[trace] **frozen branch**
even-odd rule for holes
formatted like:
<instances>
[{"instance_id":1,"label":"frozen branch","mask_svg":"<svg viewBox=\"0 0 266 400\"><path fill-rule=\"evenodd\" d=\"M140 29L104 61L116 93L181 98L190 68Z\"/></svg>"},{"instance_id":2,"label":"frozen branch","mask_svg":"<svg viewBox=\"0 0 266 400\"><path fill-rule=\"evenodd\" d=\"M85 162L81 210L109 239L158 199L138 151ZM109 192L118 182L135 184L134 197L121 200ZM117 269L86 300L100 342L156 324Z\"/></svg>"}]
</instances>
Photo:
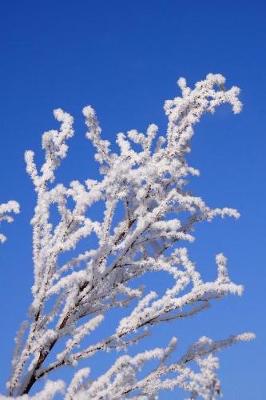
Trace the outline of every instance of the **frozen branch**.
<instances>
[{"instance_id":1,"label":"frozen branch","mask_svg":"<svg viewBox=\"0 0 266 400\"><path fill-rule=\"evenodd\" d=\"M66 156L68 148L67 142L73 135L73 118L60 109L55 111L55 117L61 124L59 129L44 133L42 142L45 158L41 169L35 164L33 151L25 153L26 169L32 180L37 197L34 215L32 219L34 279L29 321L21 329L17 339L18 345L14 356L12 373L8 385L10 396L28 396L35 383L52 372L67 365L77 366L80 360L92 358L96 353L116 350L121 353L137 343L153 331L153 326L175 320L190 317L208 308L214 300L232 294L241 295L243 287L233 282L228 271L226 258L221 254L216 256L217 278L209 282L204 281L196 265L190 258L185 244L194 240L195 226L201 222L209 222L218 217L239 217L238 211L231 208L210 208L200 196L192 195L186 188L189 177L199 175L199 171L188 165L186 156L190 149L195 126L205 113L213 113L218 106L227 102L235 113L240 112L239 88L224 89L225 79L221 74L210 74L190 89L182 77L178 82L182 95L166 102L164 107L168 122L166 134L158 136L158 127L152 123L144 133L133 130L117 135L118 152L112 151L110 143L102 138L102 133L95 111L88 105L83 110L88 131L86 135L95 148L95 157L100 166L101 178L97 181L89 178L84 182L74 181L68 186L54 183L56 170ZM191 398L215 399L221 392L216 371L218 367L217 351L238 341L251 339L253 335L245 334L216 342L203 337L176 362L170 364L169 359L175 348L175 340L165 349L156 349L132 356L120 355L108 371L93 381L86 379L90 371L87 367L75 373L67 390L60 383L48 384L40 398L50 398L59 390L65 390L65 399L155 399L160 390L179 388L190 393ZM173 284L159 296L154 290L138 286L138 278L148 273L159 273L170 275ZM113 331L101 339L95 341L95 334L110 311L123 308L124 314ZM158 360L158 366L146 376L138 371L153 359ZM92 207L99 203L104 204L103 216L90 212ZM84 238L89 246L80 254L76 248ZM17 211L13 202L0 211L4 218L6 211ZM53 218L54 206L57 211L57 218Z\"/></svg>"}]
</instances>

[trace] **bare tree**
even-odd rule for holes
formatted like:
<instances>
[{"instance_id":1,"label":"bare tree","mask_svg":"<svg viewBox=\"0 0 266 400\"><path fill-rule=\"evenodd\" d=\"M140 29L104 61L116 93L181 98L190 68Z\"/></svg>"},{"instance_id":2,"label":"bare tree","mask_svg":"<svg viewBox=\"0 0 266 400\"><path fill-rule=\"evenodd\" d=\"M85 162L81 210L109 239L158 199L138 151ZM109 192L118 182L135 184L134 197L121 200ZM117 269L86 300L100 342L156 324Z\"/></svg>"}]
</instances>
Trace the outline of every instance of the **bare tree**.
<instances>
[{"instance_id":1,"label":"bare tree","mask_svg":"<svg viewBox=\"0 0 266 400\"><path fill-rule=\"evenodd\" d=\"M227 261L223 254L216 255L217 279L205 283L183 244L194 241L193 231L196 224L219 216L239 218L239 213L233 208L210 208L201 198L190 193L186 188L189 177L200 173L188 164L186 155L190 150L194 126L206 112L213 112L220 104L229 103L235 113L241 112L241 103L238 98L239 88L224 89L225 79L221 74L210 74L191 89L182 77L178 82L182 95L166 102L164 107L168 122L166 134L158 137L158 127L152 123L145 134L132 130L117 135L118 153L111 151L109 142L101 138L101 130L94 110L89 106L84 108L83 112L88 130L87 137L95 148L95 158L99 164L102 178L98 180L72 181L68 187L54 183L56 169L67 154L67 141L73 134L73 118L61 109L55 110L54 116L61 124L60 129L43 133L42 142L45 158L42 168L37 168L32 150L25 153L27 171L32 180L37 197L34 215L32 219L34 280L32 290L33 298L28 319L17 334L12 373L8 385L9 397L52 399L58 391L67 399L156 399L161 390L179 388L189 393L190 398L216 399L221 393L217 372L218 360L216 353L221 349L236 342L253 339L254 334L245 333L217 341L202 337L179 358L175 356L176 338L172 339L166 348L156 348L131 356L125 353L129 346L134 346L152 332L153 326L192 316L206 309L212 301L230 294L241 295L243 288L231 281L227 268ZM47 380L43 390L34 396L28 394L37 381L64 366L78 366L80 361L111 350L118 350L120 354L114 363L104 374L93 380L89 379L90 368L74 369L72 382L68 386L62 381ZM171 277L173 284L160 296L154 291L139 285L139 277L151 273L163 272ZM124 308L124 316L110 335L95 341L88 336L101 325L110 310ZM99 218L89 211L97 203L104 204L103 217ZM88 248L83 253L75 252L78 243L93 236L95 241L87 240ZM154 358L158 364L147 373L139 371ZM56 204L59 218L53 219L51 211Z\"/></svg>"}]
</instances>

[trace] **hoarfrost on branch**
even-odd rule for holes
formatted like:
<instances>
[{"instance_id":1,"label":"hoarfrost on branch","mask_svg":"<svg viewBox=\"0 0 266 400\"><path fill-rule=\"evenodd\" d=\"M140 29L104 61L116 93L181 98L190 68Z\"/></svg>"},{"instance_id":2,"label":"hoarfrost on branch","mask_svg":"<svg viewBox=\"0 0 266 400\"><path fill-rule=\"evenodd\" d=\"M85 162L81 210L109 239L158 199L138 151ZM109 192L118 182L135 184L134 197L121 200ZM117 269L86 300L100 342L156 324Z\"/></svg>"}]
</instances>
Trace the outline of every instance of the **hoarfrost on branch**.
<instances>
[{"instance_id":1,"label":"hoarfrost on branch","mask_svg":"<svg viewBox=\"0 0 266 400\"><path fill-rule=\"evenodd\" d=\"M38 169L33 151L25 152L26 168L32 180L37 197L34 215L32 219L34 280L32 291L33 300L30 307L28 320L23 323L17 335L11 375L8 385L9 395L1 398L52 399L59 392L66 399L157 399L161 390L179 388L188 393L189 398L216 399L221 394L220 383L217 374L218 363L217 352L223 348L240 341L248 341L254 337L250 332L215 341L203 336L180 357L174 355L177 341L174 337L167 346L130 355L124 352L151 333L154 325L192 316L209 307L211 301L232 294L241 295L243 288L230 280L226 258L222 253L216 256L217 278L210 282L204 282L184 243L194 241L193 232L196 224L218 217L239 217L238 211L231 208L210 208L202 198L190 193L186 188L189 177L199 175L199 171L188 165L186 155L190 150L194 127L205 113L213 113L218 106L224 103L230 104L234 113L241 112L238 87L225 90L225 78L219 74L210 74L191 89L184 78L177 80L182 96L166 101L164 108L168 121L166 135L158 136L158 126L151 124L144 133L133 130L117 135L118 152L112 151L110 142L102 138L101 131L94 109L88 105L82 110L88 130L87 136L95 148L95 158L100 167L101 180L72 181L68 187L55 183L55 172L69 151L67 142L74 134L72 116L60 109L53 113L60 125L59 129L43 133L42 143L45 159L42 166ZM72 381L68 385L61 381L47 380L42 390L34 395L28 394L35 383L52 372L65 366L80 366L78 361L92 357L97 353L118 350L121 354L104 374L92 380L90 368L74 369ZM173 284L161 295L137 285L139 277L151 273L164 272L172 278ZM110 335L98 340L89 340L89 335L100 327L109 310L124 308L124 316ZM97 238L97 245L79 254L73 252L81 241L93 236ZM11 220L7 212L19 210L15 201L0 206L0 219ZM89 210L97 203L105 204L102 218L94 219ZM155 360L158 364L147 373L141 372L141 368ZM60 219L55 222L51 217L51 210L56 205ZM60 257L63 253L68 260L62 264Z\"/></svg>"}]
</instances>

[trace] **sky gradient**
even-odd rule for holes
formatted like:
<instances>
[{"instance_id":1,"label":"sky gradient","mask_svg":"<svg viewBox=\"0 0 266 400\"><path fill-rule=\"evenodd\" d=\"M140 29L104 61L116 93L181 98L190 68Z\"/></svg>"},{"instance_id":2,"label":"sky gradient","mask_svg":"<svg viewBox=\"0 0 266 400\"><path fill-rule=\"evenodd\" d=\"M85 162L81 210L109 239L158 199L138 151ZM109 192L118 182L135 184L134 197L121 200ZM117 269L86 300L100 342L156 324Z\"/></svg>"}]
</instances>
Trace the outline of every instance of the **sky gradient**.
<instances>
[{"instance_id":1,"label":"sky gradient","mask_svg":"<svg viewBox=\"0 0 266 400\"><path fill-rule=\"evenodd\" d=\"M81 110L88 103L96 109L106 138L114 142L116 133L133 128L144 130L150 122L158 124L163 134L166 123L162 108L164 100L177 95L176 79L181 76L186 77L190 86L210 72L221 72L228 80L227 87L233 84L239 86L244 107L240 115L234 116L228 106L220 108L215 115L204 118L197 128L189 158L192 165L201 170L201 177L193 179L191 186L211 206L231 206L240 210L241 218L237 222L227 219L200 226L196 231L196 241L189 250L203 275L213 276L215 254L222 251L228 258L232 278L246 287L242 298L231 297L213 305L212 309L190 320L175 323L158 331L152 344L165 345L172 335L179 337L181 347L203 335L219 339L243 331L255 331L257 338L254 343L241 344L221 353L221 376L225 400L264 400L266 341L265 304L266 270L266 94L266 3L262 1L181 1L175 0L95 1L85 0L75 1L48 0L44 2L14 0L0 4L0 130L1 138L0 155L1 203L13 198L20 202L22 211L13 224L0 227L9 238L0 251L0 312L1 318L0 341L0 393L4 393L4 383L9 374L14 335L25 315L30 299L30 287L32 282L31 241L30 219L33 213L34 194L30 180L25 172L24 151L30 149L35 150L40 161L42 156L40 148L41 132L58 126L51 115L54 108L61 107L75 116L76 135L70 142L69 156L58 172L58 179L67 182L74 179L94 178L97 172L92 149L84 137L85 131ZM100 368L101 360L95 360L95 369ZM165 399L177 398L171 392Z\"/></svg>"}]
</instances>

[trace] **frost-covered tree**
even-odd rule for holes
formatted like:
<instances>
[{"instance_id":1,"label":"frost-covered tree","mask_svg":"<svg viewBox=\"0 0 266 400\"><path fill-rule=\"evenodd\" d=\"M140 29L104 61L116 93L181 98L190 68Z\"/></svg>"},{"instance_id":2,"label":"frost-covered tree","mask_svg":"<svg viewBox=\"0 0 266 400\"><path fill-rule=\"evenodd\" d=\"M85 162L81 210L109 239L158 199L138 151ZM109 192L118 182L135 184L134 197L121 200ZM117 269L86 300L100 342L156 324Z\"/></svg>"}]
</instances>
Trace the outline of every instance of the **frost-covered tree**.
<instances>
[{"instance_id":1,"label":"frost-covered tree","mask_svg":"<svg viewBox=\"0 0 266 400\"><path fill-rule=\"evenodd\" d=\"M29 310L28 320L23 323L17 335L11 375L7 385L9 393L5 398L38 399L52 399L60 393L64 399L111 399L154 399L160 397L160 391L179 388L188 393L189 398L216 399L221 394L220 383L217 374L218 363L217 352L223 348L239 341L246 341L254 338L252 333L244 333L216 341L202 336L180 356L175 355L176 337L165 347L139 352L137 343L152 334L154 325L169 323L173 320L190 317L206 309L212 301L230 294L241 295L243 287L231 281L227 268L227 260L223 254L216 255L217 275L215 281L205 282L188 253L185 243L194 241L193 232L196 224L218 217L239 217L239 213L233 208L210 208L203 199L190 193L186 188L189 177L199 175L199 171L188 165L187 155L190 150L194 127L205 113L214 111L220 104L229 103L236 114L240 112L239 90L236 86L226 91L224 76L211 74L192 88L188 87L184 78L178 80L182 95L166 102L164 107L168 122L166 133L158 137L158 127L151 123L145 134L132 130L117 135L118 153L111 150L109 141L103 139L95 111L89 106L84 108L83 112L88 130L87 137L95 148L95 159L99 163L101 179L71 182L69 186L54 183L56 170L68 153L67 140L73 136L73 118L61 109L55 110L54 115L61 125L59 129L43 133L42 145L46 158L41 168L36 167L33 151L27 151L25 155L27 171L32 180L37 197L34 215L32 219L34 282L32 289L33 300ZM166 273L172 278L172 285L161 295L140 284L146 278L138 279L148 274ZM93 379L89 372L93 367L93 355L117 351L117 358L105 373ZM103 338L101 326L108 313L120 309L121 317L115 329ZM73 366L73 380L69 383L50 379L53 372L67 366ZM29 394L34 385L46 377L42 391L33 395ZM94 212L90 212L97 203L104 206L102 217L96 220ZM6 218L4 211L17 211L17 204L0 207L1 219ZM88 244L84 252L76 251L81 242ZM86 360L88 367L80 367L80 360ZM56 205L58 214L57 219L52 216ZM97 328L102 334L97 336Z\"/></svg>"}]
</instances>

